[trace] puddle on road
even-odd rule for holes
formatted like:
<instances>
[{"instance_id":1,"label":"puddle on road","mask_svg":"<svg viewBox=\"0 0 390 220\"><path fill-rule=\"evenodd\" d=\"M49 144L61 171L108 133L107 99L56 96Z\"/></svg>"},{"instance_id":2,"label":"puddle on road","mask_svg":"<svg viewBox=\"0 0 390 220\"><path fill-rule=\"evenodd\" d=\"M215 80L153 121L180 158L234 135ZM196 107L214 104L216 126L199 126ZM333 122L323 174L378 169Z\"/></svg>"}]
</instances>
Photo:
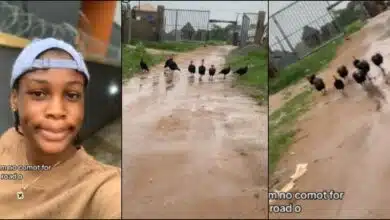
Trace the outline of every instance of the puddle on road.
<instances>
[{"instance_id":1,"label":"puddle on road","mask_svg":"<svg viewBox=\"0 0 390 220\"><path fill-rule=\"evenodd\" d=\"M123 206L133 207L124 213L124 217L177 217L174 212L180 209L187 210L189 214L185 217L199 217L201 211L194 205L213 200L208 206L216 212L210 216L228 217L240 215L244 217L259 217L260 210L266 208L268 200L265 192L260 194L260 188L267 186L267 160L268 152L264 149L267 144L267 115L261 112L256 102L249 97L241 95L239 91L231 87L232 75L223 80L223 75L216 75L213 81L208 81L208 74L200 82L198 75L191 77L186 70L190 59L194 60L195 65L199 65L201 59L205 60L205 66L216 65L217 71L223 67L224 57L233 47L220 47L206 52L181 55L176 61L183 72L175 71L173 85L168 92L161 65L151 69L151 75L143 80L142 90L139 90L139 78L132 79L123 88L123 123L123 176L126 188L131 188L132 193L124 195ZM175 203L167 207L163 205L167 203L166 199L168 195L175 199ZM146 194L151 202L145 204L140 204L136 202L143 199ZM153 184L142 185L141 180L153 179ZM146 211L137 214L133 209ZM149 214L147 210L156 210ZM226 210L232 210L228 216ZM253 195L261 195L259 199ZM162 157L158 160L152 158Z\"/></svg>"}]
</instances>

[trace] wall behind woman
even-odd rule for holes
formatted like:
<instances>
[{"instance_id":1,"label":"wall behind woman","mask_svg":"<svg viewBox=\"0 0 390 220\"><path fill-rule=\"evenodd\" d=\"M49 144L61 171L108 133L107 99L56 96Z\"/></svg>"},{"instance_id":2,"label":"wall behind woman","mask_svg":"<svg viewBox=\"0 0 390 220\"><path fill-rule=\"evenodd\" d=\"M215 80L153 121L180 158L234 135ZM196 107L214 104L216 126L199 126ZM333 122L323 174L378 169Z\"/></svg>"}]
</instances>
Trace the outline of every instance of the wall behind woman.
<instances>
[{"instance_id":1,"label":"wall behind woman","mask_svg":"<svg viewBox=\"0 0 390 220\"><path fill-rule=\"evenodd\" d=\"M13 5L18 7L24 11L28 13L33 13L37 17L49 22L56 24L60 24L66 22L72 26L76 27L79 19L79 12L81 5L80 1L58 1L54 2L42 1L6 1L9 5ZM4 10L5 14L0 14L0 20L7 19L5 18L11 19L9 14L6 12L9 10ZM51 37L52 33L50 30L46 30L46 34L42 37ZM70 39L62 39L69 42L72 41L71 36L64 36ZM20 17L17 22L19 23L24 22L20 20L25 18L25 17ZM15 33L16 30L6 31L11 34ZM36 31L41 32L38 28ZM27 37L26 35L22 37Z\"/></svg>"},{"instance_id":2,"label":"wall behind woman","mask_svg":"<svg viewBox=\"0 0 390 220\"><path fill-rule=\"evenodd\" d=\"M43 1L4 1L8 3L7 4L16 6L28 13L32 13L38 17L48 22L56 24L60 24L65 22L71 25L76 28L78 27L78 22L80 18L79 13L81 9L81 1L57 1L53 2ZM116 6L115 14L111 36L110 44L120 49L121 37L121 5L119 0ZM0 20L11 19L10 17L11 15L4 10L5 13L0 13ZM108 51L108 57L114 57L116 52L114 51ZM70 39L62 39L68 42L72 42L73 40L69 34L69 36L65 35L65 37ZM47 34L43 37L51 37L51 31L47 31ZM16 32L16 30L7 31L11 34ZM21 21L17 21L20 23Z\"/></svg>"}]
</instances>

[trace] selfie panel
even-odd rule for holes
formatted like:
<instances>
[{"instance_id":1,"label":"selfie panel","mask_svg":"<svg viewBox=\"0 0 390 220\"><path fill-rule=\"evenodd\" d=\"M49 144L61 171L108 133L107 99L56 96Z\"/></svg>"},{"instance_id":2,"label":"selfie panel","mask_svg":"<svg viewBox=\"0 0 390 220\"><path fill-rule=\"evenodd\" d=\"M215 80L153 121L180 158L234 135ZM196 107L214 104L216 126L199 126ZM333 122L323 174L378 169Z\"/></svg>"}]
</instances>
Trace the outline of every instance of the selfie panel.
<instances>
[{"instance_id":1,"label":"selfie panel","mask_svg":"<svg viewBox=\"0 0 390 220\"><path fill-rule=\"evenodd\" d=\"M0 1L0 58L2 62L0 80L0 218L36 219L51 218L83 219L87 218L110 219L121 219L121 102L122 98L121 85L121 40L120 1L63 1L55 2L33 1Z\"/></svg>"}]
</instances>

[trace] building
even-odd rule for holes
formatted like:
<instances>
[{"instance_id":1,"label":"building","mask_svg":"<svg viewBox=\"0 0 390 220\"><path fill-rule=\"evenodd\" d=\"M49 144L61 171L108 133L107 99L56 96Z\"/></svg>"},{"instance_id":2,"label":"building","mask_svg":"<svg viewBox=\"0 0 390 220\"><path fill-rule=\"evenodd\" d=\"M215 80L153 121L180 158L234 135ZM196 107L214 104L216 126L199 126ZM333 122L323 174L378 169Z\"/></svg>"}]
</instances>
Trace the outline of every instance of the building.
<instances>
[{"instance_id":1,"label":"building","mask_svg":"<svg viewBox=\"0 0 390 220\"><path fill-rule=\"evenodd\" d=\"M158 7L156 7L148 3L144 4L134 4L133 2L134 7L131 7L131 15L129 16L129 20L131 36L129 36L131 40L152 41L158 41L160 37L160 31L162 28L162 22L163 14L159 13ZM128 40L124 41L128 43Z\"/></svg>"},{"instance_id":2,"label":"building","mask_svg":"<svg viewBox=\"0 0 390 220\"><path fill-rule=\"evenodd\" d=\"M150 20L155 19L157 16L157 8L154 6L150 4L146 3L147 4L142 4L134 6L132 9L135 13L136 16L135 17L136 20L142 20L140 19Z\"/></svg>"}]
</instances>

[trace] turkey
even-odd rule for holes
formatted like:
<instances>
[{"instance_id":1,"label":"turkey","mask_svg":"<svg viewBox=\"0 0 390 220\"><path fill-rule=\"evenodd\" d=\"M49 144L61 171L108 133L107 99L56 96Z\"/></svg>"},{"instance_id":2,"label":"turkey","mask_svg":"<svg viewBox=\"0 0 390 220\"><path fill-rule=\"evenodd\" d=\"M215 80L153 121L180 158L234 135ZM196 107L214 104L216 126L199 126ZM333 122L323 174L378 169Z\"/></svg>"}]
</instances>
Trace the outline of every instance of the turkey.
<instances>
[{"instance_id":1,"label":"turkey","mask_svg":"<svg viewBox=\"0 0 390 220\"><path fill-rule=\"evenodd\" d=\"M147 65L145 62L144 62L143 57L140 62L140 65L142 72L149 72L149 69Z\"/></svg>"},{"instance_id":2,"label":"turkey","mask_svg":"<svg viewBox=\"0 0 390 220\"><path fill-rule=\"evenodd\" d=\"M209 79L210 81L213 80L213 76L215 75L216 71L215 67L213 66L215 65L211 65L211 68L209 68L209 75L210 75Z\"/></svg>"},{"instance_id":3,"label":"turkey","mask_svg":"<svg viewBox=\"0 0 390 220\"><path fill-rule=\"evenodd\" d=\"M366 71L366 75L370 70L370 67L368 62L365 60L360 60L355 57L353 57L354 59L353 64L356 68L364 71L365 73Z\"/></svg>"},{"instance_id":4,"label":"turkey","mask_svg":"<svg viewBox=\"0 0 390 220\"><path fill-rule=\"evenodd\" d=\"M383 57L380 53L376 53L376 54L372 56L371 60L375 65L379 67L381 71L384 78L385 83L389 85L390 83L390 74L386 74L386 72L384 68L382 67L383 61Z\"/></svg>"},{"instance_id":5,"label":"turkey","mask_svg":"<svg viewBox=\"0 0 390 220\"><path fill-rule=\"evenodd\" d=\"M175 71L176 70L181 71L177 64L175 63L177 62L172 61L168 66L170 70Z\"/></svg>"},{"instance_id":6,"label":"turkey","mask_svg":"<svg viewBox=\"0 0 390 220\"><path fill-rule=\"evenodd\" d=\"M374 54L371 58L371 60L375 65L379 67L381 71L383 76L387 75L386 74L384 68L381 66L383 62L383 56L379 53Z\"/></svg>"},{"instance_id":7,"label":"turkey","mask_svg":"<svg viewBox=\"0 0 390 220\"><path fill-rule=\"evenodd\" d=\"M193 77L194 73L195 75L196 69L195 65L193 65L193 61L190 61L190 65L188 66L188 70L191 74Z\"/></svg>"},{"instance_id":8,"label":"turkey","mask_svg":"<svg viewBox=\"0 0 390 220\"><path fill-rule=\"evenodd\" d=\"M363 73L365 72L359 69L357 70L354 72L353 72L352 76L353 78L356 82L357 83L361 85L363 85L365 82L367 78L367 75Z\"/></svg>"},{"instance_id":9,"label":"turkey","mask_svg":"<svg viewBox=\"0 0 390 220\"><path fill-rule=\"evenodd\" d=\"M166 77L168 72L172 72L172 73L176 70L177 70L181 71L177 64L176 63L173 59L173 55L171 55L170 57L169 55L168 61L167 59L164 66L165 70L166 69L164 72L164 74ZM166 68L170 68L169 69L168 71Z\"/></svg>"},{"instance_id":10,"label":"turkey","mask_svg":"<svg viewBox=\"0 0 390 220\"><path fill-rule=\"evenodd\" d=\"M337 74L338 72L339 76L345 80L348 75L348 70L346 66L344 65L340 66L337 70Z\"/></svg>"},{"instance_id":11,"label":"turkey","mask_svg":"<svg viewBox=\"0 0 390 220\"><path fill-rule=\"evenodd\" d=\"M364 60L359 60L354 57L353 57L354 59L353 64L358 70L362 70L360 72L360 74L364 75L364 78L367 79L371 81L372 79L368 74L370 70L370 67L368 62Z\"/></svg>"},{"instance_id":12,"label":"turkey","mask_svg":"<svg viewBox=\"0 0 390 220\"><path fill-rule=\"evenodd\" d=\"M226 79L226 75L230 73L231 67L230 69L230 64L227 68L223 68L219 73L219 74L223 74L224 75L223 79Z\"/></svg>"},{"instance_id":13,"label":"turkey","mask_svg":"<svg viewBox=\"0 0 390 220\"><path fill-rule=\"evenodd\" d=\"M340 79L339 79L334 75L333 74L334 82L334 87L342 93L342 95L346 96L346 94L344 90L345 87L344 82Z\"/></svg>"},{"instance_id":14,"label":"turkey","mask_svg":"<svg viewBox=\"0 0 390 220\"><path fill-rule=\"evenodd\" d=\"M307 79L311 85L313 85L316 90L318 91L322 91L323 95L327 94L326 93L326 86L323 80L321 79L323 78L318 77L314 74L313 74L309 76L308 75Z\"/></svg>"},{"instance_id":15,"label":"turkey","mask_svg":"<svg viewBox=\"0 0 390 220\"><path fill-rule=\"evenodd\" d=\"M206 69L204 65L204 59L202 59L201 64L198 68L198 72L200 75L200 76L199 80L201 81L203 76L205 75L206 71Z\"/></svg>"},{"instance_id":16,"label":"turkey","mask_svg":"<svg viewBox=\"0 0 390 220\"><path fill-rule=\"evenodd\" d=\"M379 67L380 67L383 62L383 56L379 53L374 54L371 58L372 62Z\"/></svg>"},{"instance_id":17,"label":"turkey","mask_svg":"<svg viewBox=\"0 0 390 220\"><path fill-rule=\"evenodd\" d=\"M237 69L234 73L236 73L240 75L241 76L247 73L248 69L248 66L245 66L245 67Z\"/></svg>"},{"instance_id":18,"label":"turkey","mask_svg":"<svg viewBox=\"0 0 390 220\"><path fill-rule=\"evenodd\" d=\"M172 55L170 56L169 56L165 63L164 68L170 67L169 66L169 64L170 66L173 61L173 55Z\"/></svg>"},{"instance_id":19,"label":"turkey","mask_svg":"<svg viewBox=\"0 0 390 220\"><path fill-rule=\"evenodd\" d=\"M358 68L358 64L360 63L360 59L359 61L357 58L353 56L354 61L353 59L353 64L355 68Z\"/></svg>"}]
</instances>

